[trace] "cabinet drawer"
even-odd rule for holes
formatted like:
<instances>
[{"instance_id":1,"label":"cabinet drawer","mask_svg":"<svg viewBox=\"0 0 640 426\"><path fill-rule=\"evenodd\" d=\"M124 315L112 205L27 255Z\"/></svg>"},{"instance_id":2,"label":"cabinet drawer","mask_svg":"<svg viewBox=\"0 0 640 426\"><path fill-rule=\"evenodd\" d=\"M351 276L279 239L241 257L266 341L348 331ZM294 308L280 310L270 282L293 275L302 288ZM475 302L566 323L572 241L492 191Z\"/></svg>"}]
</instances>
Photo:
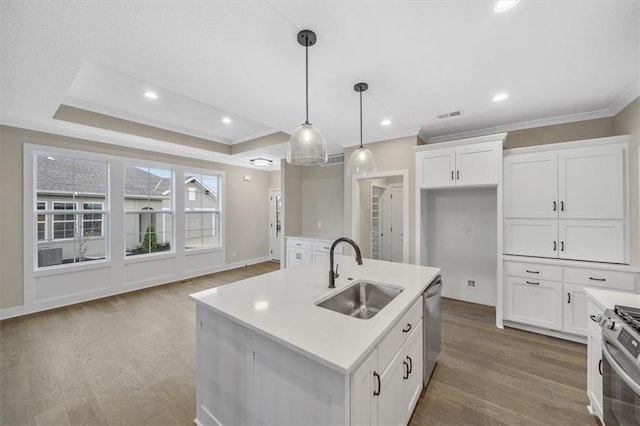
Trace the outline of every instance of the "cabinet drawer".
<instances>
[{"instance_id":1,"label":"cabinet drawer","mask_svg":"<svg viewBox=\"0 0 640 426\"><path fill-rule=\"evenodd\" d=\"M562 268L558 266L538 264L529 263L505 262L505 275L534 278L551 281L562 281Z\"/></svg>"},{"instance_id":2,"label":"cabinet drawer","mask_svg":"<svg viewBox=\"0 0 640 426\"><path fill-rule=\"evenodd\" d=\"M324 252L329 253L332 242L330 241L317 241L313 242L313 251L316 252ZM344 250L344 244L340 243L335 247L334 252L336 254L342 254Z\"/></svg>"},{"instance_id":3,"label":"cabinet drawer","mask_svg":"<svg viewBox=\"0 0 640 426\"><path fill-rule=\"evenodd\" d=\"M397 323L393 327L389 333L384 338L378 347L378 364L380 371L384 372L388 365L411 333L410 332L416 328L422 320L423 299L420 297Z\"/></svg>"},{"instance_id":4,"label":"cabinet drawer","mask_svg":"<svg viewBox=\"0 0 640 426\"><path fill-rule=\"evenodd\" d=\"M309 249L312 249L312 242L308 240L300 239L293 239L287 238L287 248Z\"/></svg>"},{"instance_id":5,"label":"cabinet drawer","mask_svg":"<svg viewBox=\"0 0 640 426\"><path fill-rule=\"evenodd\" d=\"M628 272L611 271L585 268L577 268L565 267L565 282L599 287L610 288L632 291L635 289L635 274Z\"/></svg>"}]
</instances>

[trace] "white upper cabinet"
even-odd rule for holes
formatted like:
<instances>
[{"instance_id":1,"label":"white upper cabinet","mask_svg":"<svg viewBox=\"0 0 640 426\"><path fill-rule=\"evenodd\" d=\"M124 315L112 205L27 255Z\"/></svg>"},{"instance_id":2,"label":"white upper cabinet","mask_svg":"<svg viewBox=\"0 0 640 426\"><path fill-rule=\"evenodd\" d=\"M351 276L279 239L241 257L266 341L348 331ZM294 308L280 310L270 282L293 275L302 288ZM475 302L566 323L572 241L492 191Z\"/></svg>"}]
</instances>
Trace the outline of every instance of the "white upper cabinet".
<instances>
[{"instance_id":1,"label":"white upper cabinet","mask_svg":"<svg viewBox=\"0 0 640 426\"><path fill-rule=\"evenodd\" d=\"M617 146L601 146L561 152L559 154L559 170L558 191L560 207L559 212L559 218L584 219L624 219L624 194L625 186L624 181L625 171L623 160L624 148L618 144Z\"/></svg>"},{"instance_id":2,"label":"white upper cabinet","mask_svg":"<svg viewBox=\"0 0 640 426\"><path fill-rule=\"evenodd\" d=\"M416 182L418 188L441 188L461 186L494 185L501 183L502 157L502 145L506 134L499 134L434 144L424 145L416 147Z\"/></svg>"},{"instance_id":3,"label":"white upper cabinet","mask_svg":"<svg viewBox=\"0 0 640 426\"><path fill-rule=\"evenodd\" d=\"M627 188L627 135L579 142L573 142L505 151L504 168L504 252L509 254L616 263L628 263L627 212L626 196Z\"/></svg>"},{"instance_id":4,"label":"white upper cabinet","mask_svg":"<svg viewBox=\"0 0 640 426\"><path fill-rule=\"evenodd\" d=\"M558 164L557 153L538 153L536 154L512 156L504 158L504 193L509 195L504 199L504 213L506 218L558 218Z\"/></svg>"}]
</instances>

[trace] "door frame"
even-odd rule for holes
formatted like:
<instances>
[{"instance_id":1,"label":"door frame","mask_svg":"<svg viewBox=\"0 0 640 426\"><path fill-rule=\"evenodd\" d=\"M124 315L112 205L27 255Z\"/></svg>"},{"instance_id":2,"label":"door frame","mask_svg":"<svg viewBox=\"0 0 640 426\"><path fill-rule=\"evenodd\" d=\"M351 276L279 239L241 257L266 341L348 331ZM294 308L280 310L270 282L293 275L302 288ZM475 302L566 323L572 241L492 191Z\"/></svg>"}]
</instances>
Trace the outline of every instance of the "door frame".
<instances>
[{"instance_id":1,"label":"door frame","mask_svg":"<svg viewBox=\"0 0 640 426\"><path fill-rule=\"evenodd\" d=\"M359 184L361 180L365 180L401 176L404 189L403 194L403 235L409 236L409 173L408 169L396 170L370 173L366 175L360 175L352 176L352 195L351 204L352 208L351 221L351 236L355 241L359 232L359 220L360 208L359 204L360 194ZM402 262L408 264L409 262L409 238L404 238L403 245L403 258Z\"/></svg>"},{"instance_id":2,"label":"door frame","mask_svg":"<svg viewBox=\"0 0 640 426\"><path fill-rule=\"evenodd\" d=\"M270 188L268 193L269 205L269 221L268 231L269 239L268 237L269 252L268 256L273 260L277 260L283 263L282 259L283 253L281 244L283 235L283 230L281 227L281 234L277 244L278 250L278 256L276 259L273 255L272 250L272 230L271 223L272 215L271 217L273 203L271 199L273 196L280 195L282 198L281 188ZM277 227L277 210L272 211L274 215L273 217L275 226ZM281 213L282 216L282 210Z\"/></svg>"}]
</instances>

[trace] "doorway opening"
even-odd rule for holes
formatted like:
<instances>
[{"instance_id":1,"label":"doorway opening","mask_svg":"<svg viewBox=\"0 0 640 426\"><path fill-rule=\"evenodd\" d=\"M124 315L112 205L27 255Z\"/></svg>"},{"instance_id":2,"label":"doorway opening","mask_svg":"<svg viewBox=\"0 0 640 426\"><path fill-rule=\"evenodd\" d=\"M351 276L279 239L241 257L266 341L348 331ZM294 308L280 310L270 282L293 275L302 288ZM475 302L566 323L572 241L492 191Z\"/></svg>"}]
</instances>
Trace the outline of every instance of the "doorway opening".
<instances>
[{"instance_id":1,"label":"doorway opening","mask_svg":"<svg viewBox=\"0 0 640 426\"><path fill-rule=\"evenodd\" d=\"M278 188L269 190L269 253L272 260L280 261L280 244L282 236L282 205L281 190Z\"/></svg>"}]
</instances>

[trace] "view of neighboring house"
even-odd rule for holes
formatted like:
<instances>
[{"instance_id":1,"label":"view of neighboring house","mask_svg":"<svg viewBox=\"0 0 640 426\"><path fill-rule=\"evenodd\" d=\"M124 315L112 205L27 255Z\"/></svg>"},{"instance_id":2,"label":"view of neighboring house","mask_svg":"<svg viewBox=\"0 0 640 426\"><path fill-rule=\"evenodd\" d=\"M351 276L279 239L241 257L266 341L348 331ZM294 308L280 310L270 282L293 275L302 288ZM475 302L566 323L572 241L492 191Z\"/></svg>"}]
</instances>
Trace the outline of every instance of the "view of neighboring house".
<instances>
[{"instance_id":1,"label":"view of neighboring house","mask_svg":"<svg viewBox=\"0 0 640 426\"><path fill-rule=\"evenodd\" d=\"M38 267L106 258L107 250L108 223L109 207L107 178L108 170L107 163L61 156L37 155L37 213ZM174 228L173 172L169 170L126 165L124 190L125 256L171 250L175 241ZM220 244L219 227L218 176L189 175L185 179L185 249L217 246Z\"/></svg>"}]
</instances>

